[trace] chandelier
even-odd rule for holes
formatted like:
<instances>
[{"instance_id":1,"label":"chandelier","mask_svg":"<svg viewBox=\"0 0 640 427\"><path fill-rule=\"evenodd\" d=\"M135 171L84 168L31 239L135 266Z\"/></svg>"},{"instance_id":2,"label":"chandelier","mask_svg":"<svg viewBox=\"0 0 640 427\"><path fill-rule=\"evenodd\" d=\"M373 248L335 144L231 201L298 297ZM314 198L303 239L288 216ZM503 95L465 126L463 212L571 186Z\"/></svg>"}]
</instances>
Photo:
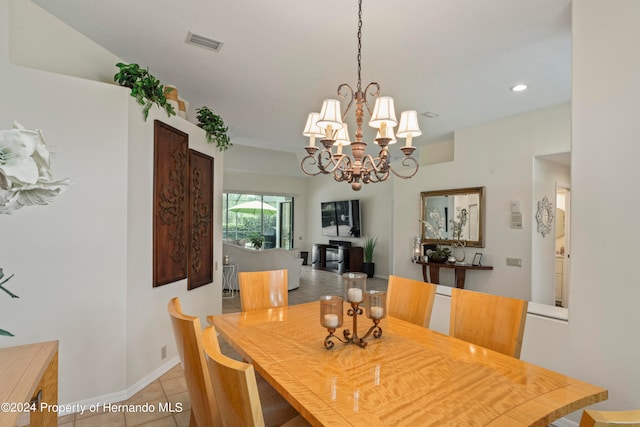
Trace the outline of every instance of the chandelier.
<instances>
[{"instance_id":1,"label":"chandelier","mask_svg":"<svg viewBox=\"0 0 640 427\"><path fill-rule=\"evenodd\" d=\"M380 85L375 82L369 83L363 92L361 82L362 0L358 1L358 24L357 87L355 92L349 84L344 83L338 86L337 94L341 99L350 95L350 100L343 115L340 110L340 101L336 99L325 99L320 112L309 113L303 135L310 138L309 145L305 147L307 154L302 160L301 167L305 175L333 174L334 179L339 182L345 181L351 184L353 191L359 191L363 183L387 181L391 173L402 179L412 178L418 170L418 162L411 156L415 149L412 145L412 138L421 134L418 124L416 111L402 111L399 127L395 135L401 138L406 138L406 144L400 148L404 155L401 164L405 167L413 167L408 175L401 174L392 168L388 146L397 142L393 129L397 124L393 98L380 95ZM378 130L374 141L380 148L377 158L365 153L367 143L363 141L362 126L365 106L370 116L369 125ZM356 127L355 140L350 141L346 124L344 120L355 102ZM376 97L373 112L366 96ZM342 152L344 146L351 146L352 157ZM316 146L315 138L319 138L323 148ZM314 164L317 170L309 170Z\"/></svg>"}]
</instances>

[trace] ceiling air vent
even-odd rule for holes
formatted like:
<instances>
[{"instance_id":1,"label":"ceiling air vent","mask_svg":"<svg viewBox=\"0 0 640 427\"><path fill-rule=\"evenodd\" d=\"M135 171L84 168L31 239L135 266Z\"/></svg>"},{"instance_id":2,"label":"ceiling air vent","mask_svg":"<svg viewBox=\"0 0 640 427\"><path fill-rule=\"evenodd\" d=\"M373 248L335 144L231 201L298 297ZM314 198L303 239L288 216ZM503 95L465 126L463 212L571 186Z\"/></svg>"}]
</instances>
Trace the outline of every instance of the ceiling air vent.
<instances>
[{"instance_id":1,"label":"ceiling air vent","mask_svg":"<svg viewBox=\"0 0 640 427\"><path fill-rule=\"evenodd\" d=\"M222 46L224 42L207 37L189 32L188 33L186 43L192 44L198 46L218 52Z\"/></svg>"}]
</instances>

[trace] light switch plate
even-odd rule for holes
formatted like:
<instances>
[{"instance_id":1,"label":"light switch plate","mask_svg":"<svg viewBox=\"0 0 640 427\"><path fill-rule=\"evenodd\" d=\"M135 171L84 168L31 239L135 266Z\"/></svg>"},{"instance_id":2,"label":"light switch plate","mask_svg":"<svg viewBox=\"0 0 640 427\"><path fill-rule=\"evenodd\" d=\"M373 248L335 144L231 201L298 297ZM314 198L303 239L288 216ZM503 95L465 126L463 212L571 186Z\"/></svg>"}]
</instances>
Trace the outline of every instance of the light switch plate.
<instances>
[{"instance_id":1,"label":"light switch plate","mask_svg":"<svg viewBox=\"0 0 640 427\"><path fill-rule=\"evenodd\" d=\"M522 265L522 261L521 259L511 258L507 258L506 263L508 266L512 266L521 267Z\"/></svg>"}]
</instances>

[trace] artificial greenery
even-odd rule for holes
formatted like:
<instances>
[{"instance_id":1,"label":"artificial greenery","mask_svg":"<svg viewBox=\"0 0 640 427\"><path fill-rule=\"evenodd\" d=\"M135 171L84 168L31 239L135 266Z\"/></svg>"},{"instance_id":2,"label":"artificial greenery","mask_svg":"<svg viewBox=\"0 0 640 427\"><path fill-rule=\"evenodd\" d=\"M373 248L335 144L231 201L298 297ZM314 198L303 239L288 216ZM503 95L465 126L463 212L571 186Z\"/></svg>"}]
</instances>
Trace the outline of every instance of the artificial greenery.
<instances>
[{"instance_id":1,"label":"artificial greenery","mask_svg":"<svg viewBox=\"0 0 640 427\"><path fill-rule=\"evenodd\" d=\"M255 249L259 250L261 249L263 245L265 240L264 236L263 236L259 234L255 233L251 235L250 234L249 240Z\"/></svg>"},{"instance_id":2,"label":"artificial greenery","mask_svg":"<svg viewBox=\"0 0 640 427\"><path fill-rule=\"evenodd\" d=\"M7 282L14 276L13 274L8 277L4 280L4 274L2 268L0 268L0 290L4 291L6 293L12 298L19 298L17 295L13 293L3 286L3 285ZM0 336L14 336L12 333L3 329L0 329Z\"/></svg>"},{"instance_id":3,"label":"artificial greenery","mask_svg":"<svg viewBox=\"0 0 640 427\"><path fill-rule=\"evenodd\" d=\"M228 129L225 125L223 119L219 116L213 113L208 107L204 106L195 110L197 111L198 126L205 130L208 142L215 143L219 150L223 151L233 146L227 134Z\"/></svg>"},{"instance_id":4,"label":"artificial greenery","mask_svg":"<svg viewBox=\"0 0 640 427\"><path fill-rule=\"evenodd\" d=\"M371 237L373 236L366 236L364 239L364 262L367 263L372 263L373 261L373 255L377 242L378 237L377 236Z\"/></svg>"},{"instance_id":5,"label":"artificial greenery","mask_svg":"<svg viewBox=\"0 0 640 427\"><path fill-rule=\"evenodd\" d=\"M429 255L429 259L436 262L444 262L448 260L448 259L451 255L451 251L448 247L444 247L438 246L436 249L431 251Z\"/></svg>"},{"instance_id":6,"label":"artificial greenery","mask_svg":"<svg viewBox=\"0 0 640 427\"><path fill-rule=\"evenodd\" d=\"M165 95L165 89L158 79L149 73L147 69L143 69L137 64L129 64L119 63L115 65L121 70L115 74L114 79L119 85L131 88L131 95L136 99L139 104L144 106L143 112L145 121L147 120L149 111L154 103L159 107L165 109L169 117L176 114L175 110L171 104L167 102ZM167 88L168 92L174 88Z\"/></svg>"}]
</instances>

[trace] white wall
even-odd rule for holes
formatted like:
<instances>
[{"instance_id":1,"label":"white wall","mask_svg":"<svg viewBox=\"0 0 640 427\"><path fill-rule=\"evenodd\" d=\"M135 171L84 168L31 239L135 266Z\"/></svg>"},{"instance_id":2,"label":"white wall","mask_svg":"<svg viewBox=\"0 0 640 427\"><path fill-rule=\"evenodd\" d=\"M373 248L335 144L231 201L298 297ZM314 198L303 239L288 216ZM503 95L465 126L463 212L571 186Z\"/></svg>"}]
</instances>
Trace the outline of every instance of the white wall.
<instances>
[{"instance_id":1,"label":"white wall","mask_svg":"<svg viewBox=\"0 0 640 427\"><path fill-rule=\"evenodd\" d=\"M483 264L495 267L490 271L469 272L466 276L465 287L474 290L526 299L531 299L531 228L535 226L535 208L532 204L533 157L538 155L570 151L570 106L566 104L465 129L456 132L453 161L430 165L421 167L413 180L395 180L394 227L394 274L422 280L421 267L410 262L412 239L421 232L418 221L420 214L420 192L445 189L486 186L485 239L485 248L466 248L467 257L471 259L476 251L483 253ZM523 214L523 230L510 229L510 204L512 200L520 200ZM440 283L450 286L455 286L453 270L441 270ZM523 264L521 268L506 266L506 257L522 258Z\"/></svg>"},{"instance_id":2,"label":"white wall","mask_svg":"<svg viewBox=\"0 0 640 427\"><path fill-rule=\"evenodd\" d=\"M115 64L122 61L113 54L84 36L79 36L78 32L29 0L2 0L8 1L12 18L9 22L10 40L9 61L14 64L37 69L99 81L112 83L114 75L118 70Z\"/></svg>"},{"instance_id":3,"label":"white wall","mask_svg":"<svg viewBox=\"0 0 640 427\"><path fill-rule=\"evenodd\" d=\"M156 108L152 109L147 122L143 121L142 110L130 95L128 89L120 88L129 101L128 130L128 219L127 226L128 248L127 320L127 387L132 391L148 383L150 374L178 355L167 310L167 304L172 297L179 296L184 312L201 317L201 322L205 324L205 315L221 313L221 298L222 272L220 266L222 262L222 246L221 239L223 155L213 145L206 142L204 131L186 120L175 116L169 118L165 112ZM214 282L187 292L187 279L154 288L152 287L153 221L153 171L154 123L156 119L187 133L189 137L189 147L214 158L214 228L213 232L214 246ZM167 360L160 360L162 346L167 346Z\"/></svg>"},{"instance_id":4,"label":"white wall","mask_svg":"<svg viewBox=\"0 0 640 427\"><path fill-rule=\"evenodd\" d=\"M148 122L143 122L141 110L126 88L8 64L8 2L0 2L0 75L12 84L5 85L0 104L0 129L9 129L15 119L29 129L41 128L53 154L52 168L55 179L70 178L74 184L51 205L24 208L10 216L0 217L0 267L15 276L7 285L21 298L12 300L0 294L0 327L15 333L15 338L0 337L0 346L4 347L48 340L59 340L59 399L61 403L114 401L126 398L177 362L175 344L166 308L170 297L179 296L185 311L197 315L215 314L221 312L221 270L214 271L214 283L187 292L185 280L157 288L152 288L152 207L153 163L153 119L157 118L190 134L190 147L214 157L214 218L221 218L222 155L205 141L203 131L185 120L152 110ZM214 256L217 266L221 263L221 221L216 219ZM160 360L160 348L167 345L167 360ZM28 15L12 16L12 20L29 19Z\"/></svg>"},{"instance_id":5,"label":"white wall","mask_svg":"<svg viewBox=\"0 0 640 427\"><path fill-rule=\"evenodd\" d=\"M572 234L570 308L570 335L568 342L570 349L562 358L574 362L568 372L610 389L610 399L603 407L625 409L640 408L640 372L637 355L640 350L640 336L634 328L640 323L640 312L637 308L640 292L637 272L633 267L615 266L602 262L602 253L625 254L625 259L634 260L638 257L637 237L640 233L640 222L629 219L640 211L640 198L628 196L637 194L640 122L637 118L640 95L640 58L637 54L637 41L640 37L640 2L633 0L600 1L596 0L573 0L573 34L572 187ZM612 217L610 207L602 200L616 200L616 230L601 226L605 220Z\"/></svg>"}]
</instances>

